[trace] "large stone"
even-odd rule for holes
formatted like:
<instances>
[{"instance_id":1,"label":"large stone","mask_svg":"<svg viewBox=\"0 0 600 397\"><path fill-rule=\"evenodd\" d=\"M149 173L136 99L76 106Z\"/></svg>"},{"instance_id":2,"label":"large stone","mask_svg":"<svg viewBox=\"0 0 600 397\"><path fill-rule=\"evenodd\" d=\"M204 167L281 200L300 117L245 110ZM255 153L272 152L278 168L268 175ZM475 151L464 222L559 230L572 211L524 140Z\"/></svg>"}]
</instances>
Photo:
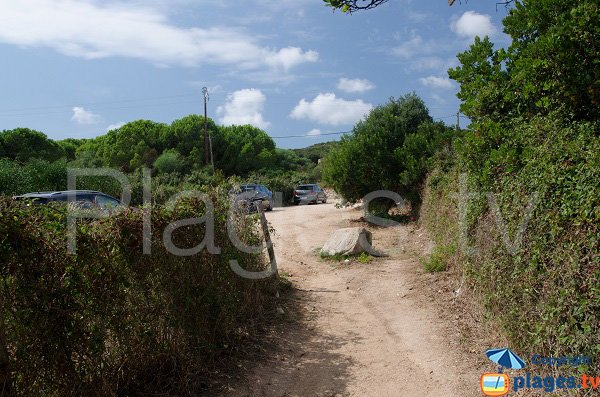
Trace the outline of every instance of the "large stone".
<instances>
[{"instance_id":1,"label":"large stone","mask_svg":"<svg viewBox=\"0 0 600 397\"><path fill-rule=\"evenodd\" d=\"M372 242L372 233L361 227L353 227L351 228L344 228L336 230L322 248L322 253L329 256L338 255L355 255L364 252L369 252L368 249Z\"/></svg>"}]
</instances>

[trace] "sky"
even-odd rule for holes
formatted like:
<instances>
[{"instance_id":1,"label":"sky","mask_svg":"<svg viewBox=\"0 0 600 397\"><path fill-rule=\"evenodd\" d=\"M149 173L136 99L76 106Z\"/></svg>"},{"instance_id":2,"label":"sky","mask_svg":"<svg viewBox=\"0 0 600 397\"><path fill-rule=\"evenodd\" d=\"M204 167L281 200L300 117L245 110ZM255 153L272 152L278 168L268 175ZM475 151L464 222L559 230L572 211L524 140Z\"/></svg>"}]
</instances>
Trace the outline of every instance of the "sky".
<instances>
[{"instance_id":1,"label":"sky","mask_svg":"<svg viewBox=\"0 0 600 397\"><path fill-rule=\"evenodd\" d=\"M425 101L433 118L454 125L460 102L456 97L458 85L447 77L447 69L458 65L456 54L467 49L475 37L488 35L497 46L507 46L511 41L502 31L501 21L507 14L506 9L489 0L465 0L450 7L446 0L392 0L372 10L346 14L327 7L318 0L0 0L0 130L25 127L41 131L53 139L96 137L131 120L146 119L167 123L193 113L204 114L202 87L208 88L208 115L220 125L251 124L262 129L273 137L278 147L296 148L340 138L340 133L348 131L374 107L414 91Z\"/></svg>"}]
</instances>

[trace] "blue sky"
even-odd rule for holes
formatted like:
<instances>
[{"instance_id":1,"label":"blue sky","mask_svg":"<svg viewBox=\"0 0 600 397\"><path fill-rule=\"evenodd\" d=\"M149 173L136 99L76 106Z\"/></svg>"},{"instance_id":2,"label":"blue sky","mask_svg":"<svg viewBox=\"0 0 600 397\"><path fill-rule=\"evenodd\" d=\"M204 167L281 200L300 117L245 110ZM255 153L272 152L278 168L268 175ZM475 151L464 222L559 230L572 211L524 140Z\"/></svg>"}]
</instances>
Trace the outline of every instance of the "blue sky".
<instances>
[{"instance_id":1,"label":"blue sky","mask_svg":"<svg viewBox=\"0 0 600 397\"><path fill-rule=\"evenodd\" d=\"M347 131L373 107L413 91L424 99L433 117L453 124L459 103L456 83L448 79L446 69L457 64L456 54L468 48L475 35L489 35L498 46L506 46L510 41L502 32L501 21L507 11L494 1L474 0L448 7L446 0L424 1L393 0L375 9L347 15L325 7L321 0L194 0L0 0L0 88L0 130L26 126L41 131L53 139L94 137L129 120L146 119L168 123L191 113L203 113L202 86L209 87L208 114L219 124L253 124L274 137L278 147L292 148L340 138L329 133Z\"/></svg>"}]
</instances>

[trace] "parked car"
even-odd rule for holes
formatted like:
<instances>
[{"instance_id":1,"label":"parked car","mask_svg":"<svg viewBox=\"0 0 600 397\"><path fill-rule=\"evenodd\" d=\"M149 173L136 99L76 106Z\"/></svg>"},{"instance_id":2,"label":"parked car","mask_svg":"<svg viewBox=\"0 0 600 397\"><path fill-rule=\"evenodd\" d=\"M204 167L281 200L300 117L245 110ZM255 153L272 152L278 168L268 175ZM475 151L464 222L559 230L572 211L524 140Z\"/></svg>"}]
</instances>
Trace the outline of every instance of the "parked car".
<instances>
[{"instance_id":1,"label":"parked car","mask_svg":"<svg viewBox=\"0 0 600 397\"><path fill-rule=\"evenodd\" d=\"M319 202L326 203L327 201L327 195L321 188L318 184L306 184L297 186L295 189L293 195L293 200L296 205L303 203L313 203L318 204Z\"/></svg>"},{"instance_id":2,"label":"parked car","mask_svg":"<svg viewBox=\"0 0 600 397\"><path fill-rule=\"evenodd\" d=\"M274 205L273 198L273 194L266 186L258 184L244 184L234 191L235 196L235 200L238 206L242 206L249 212L255 212L256 210L255 202L262 201L263 207L266 211L272 211Z\"/></svg>"},{"instance_id":3,"label":"parked car","mask_svg":"<svg viewBox=\"0 0 600 397\"><path fill-rule=\"evenodd\" d=\"M71 195L74 196L74 200L80 209L91 209L98 208L102 210L111 210L123 204L118 199L98 191L84 190L72 190L70 191L38 192L29 193L13 197L16 200L30 200L37 204L47 204L51 202L68 202Z\"/></svg>"}]
</instances>

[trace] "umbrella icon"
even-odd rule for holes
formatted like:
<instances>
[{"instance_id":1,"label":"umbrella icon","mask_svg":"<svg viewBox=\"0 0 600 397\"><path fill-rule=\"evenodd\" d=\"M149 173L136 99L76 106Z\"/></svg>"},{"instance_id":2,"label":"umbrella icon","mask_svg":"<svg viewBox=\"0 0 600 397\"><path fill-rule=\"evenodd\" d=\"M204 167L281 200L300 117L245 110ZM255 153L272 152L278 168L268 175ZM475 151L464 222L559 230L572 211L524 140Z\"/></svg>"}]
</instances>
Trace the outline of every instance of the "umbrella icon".
<instances>
[{"instance_id":1,"label":"umbrella icon","mask_svg":"<svg viewBox=\"0 0 600 397\"><path fill-rule=\"evenodd\" d=\"M525 362L521 358L508 348L502 349L490 349L486 351L487 357L492 361L500 365L501 366L500 371L501 372L502 367L514 369L520 369L526 367Z\"/></svg>"}]
</instances>

